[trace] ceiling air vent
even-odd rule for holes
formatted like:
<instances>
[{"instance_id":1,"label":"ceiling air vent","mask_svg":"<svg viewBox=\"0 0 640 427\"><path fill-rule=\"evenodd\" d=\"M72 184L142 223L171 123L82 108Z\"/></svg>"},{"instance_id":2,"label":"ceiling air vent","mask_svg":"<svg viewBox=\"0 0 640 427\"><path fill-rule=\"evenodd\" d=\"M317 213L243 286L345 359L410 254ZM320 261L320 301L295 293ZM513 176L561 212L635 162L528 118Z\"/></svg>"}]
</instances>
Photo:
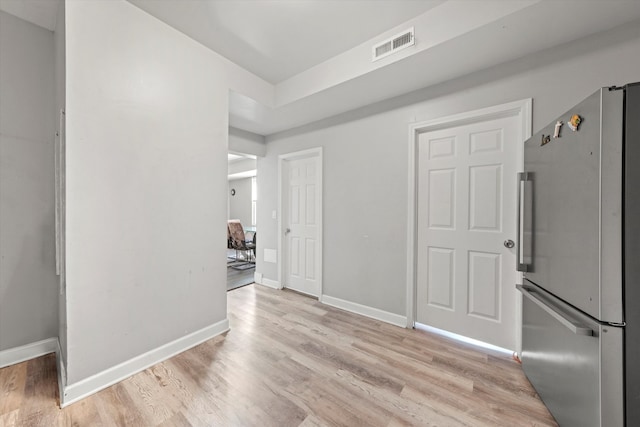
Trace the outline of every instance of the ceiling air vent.
<instances>
[{"instance_id":1,"label":"ceiling air vent","mask_svg":"<svg viewBox=\"0 0 640 427\"><path fill-rule=\"evenodd\" d=\"M382 58L397 52L407 47L415 45L414 30L412 26L411 28L391 38L373 46L372 50L373 56L372 60L375 61Z\"/></svg>"}]
</instances>

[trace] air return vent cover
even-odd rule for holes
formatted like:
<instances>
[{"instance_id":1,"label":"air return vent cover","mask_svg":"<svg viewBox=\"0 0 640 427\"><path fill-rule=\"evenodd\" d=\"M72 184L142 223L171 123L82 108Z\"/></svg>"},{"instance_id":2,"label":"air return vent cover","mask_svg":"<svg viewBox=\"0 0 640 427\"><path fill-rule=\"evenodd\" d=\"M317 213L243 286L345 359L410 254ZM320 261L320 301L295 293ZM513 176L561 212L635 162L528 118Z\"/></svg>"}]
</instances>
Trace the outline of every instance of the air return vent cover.
<instances>
[{"instance_id":1,"label":"air return vent cover","mask_svg":"<svg viewBox=\"0 0 640 427\"><path fill-rule=\"evenodd\" d=\"M412 27L407 30L391 38L373 46L372 51L372 62L397 52L407 47L415 45L414 28Z\"/></svg>"}]
</instances>

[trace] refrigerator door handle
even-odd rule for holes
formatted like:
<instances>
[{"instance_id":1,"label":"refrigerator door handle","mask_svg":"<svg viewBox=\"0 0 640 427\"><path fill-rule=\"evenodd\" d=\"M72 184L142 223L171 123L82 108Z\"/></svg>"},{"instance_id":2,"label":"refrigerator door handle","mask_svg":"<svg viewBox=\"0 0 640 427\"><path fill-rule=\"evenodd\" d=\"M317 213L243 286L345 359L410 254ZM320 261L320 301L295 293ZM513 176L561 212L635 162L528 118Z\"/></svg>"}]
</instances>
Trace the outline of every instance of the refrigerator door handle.
<instances>
[{"instance_id":1,"label":"refrigerator door handle","mask_svg":"<svg viewBox=\"0 0 640 427\"><path fill-rule=\"evenodd\" d=\"M524 232L525 216L525 194L526 184L529 180L529 173L525 172L517 173L517 233L516 256L517 271L524 272L530 271L528 270L529 265L524 261L524 244L525 236Z\"/></svg>"},{"instance_id":2,"label":"refrigerator door handle","mask_svg":"<svg viewBox=\"0 0 640 427\"><path fill-rule=\"evenodd\" d=\"M591 328L573 320L569 319L563 314L557 311L551 306L549 305L536 295L534 291L522 285L516 285L516 288L528 299L546 312L564 326L576 335L593 336L594 332Z\"/></svg>"}]
</instances>

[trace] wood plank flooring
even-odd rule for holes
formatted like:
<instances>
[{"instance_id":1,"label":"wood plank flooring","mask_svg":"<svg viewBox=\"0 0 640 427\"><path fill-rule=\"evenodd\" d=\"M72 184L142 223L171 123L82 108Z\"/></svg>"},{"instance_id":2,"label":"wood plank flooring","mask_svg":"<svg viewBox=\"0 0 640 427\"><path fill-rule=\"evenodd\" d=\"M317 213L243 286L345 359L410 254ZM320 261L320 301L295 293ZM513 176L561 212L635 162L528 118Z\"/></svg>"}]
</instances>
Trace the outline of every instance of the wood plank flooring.
<instances>
[{"instance_id":1,"label":"wood plank flooring","mask_svg":"<svg viewBox=\"0 0 640 427\"><path fill-rule=\"evenodd\" d=\"M251 268L244 270L237 270L229 266L227 268L227 290L229 291L253 283L254 281L255 266Z\"/></svg>"},{"instance_id":2,"label":"wood plank flooring","mask_svg":"<svg viewBox=\"0 0 640 427\"><path fill-rule=\"evenodd\" d=\"M254 282L255 264L253 264L252 268L249 268L242 270L235 269L231 266L236 264L235 261L231 261L236 258L236 251L234 250L227 249L227 291L229 291L252 283Z\"/></svg>"},{"instance_id":3,"label":"wood plank flooring","mask_svg":"<svg viewBox=\"0 0 640 427\"><path fill-rule=\"evenodd\" d=\"M331 308L313 299L288 291L277 291L257 285L250 285L228 293L230 331L64 409L59 409L54 355L49 355L0 370L0 426L377 426L557 426L525 377L519 365L509 356L458 343L423 331L407 330Z\"/></svg>"}]
</instances>

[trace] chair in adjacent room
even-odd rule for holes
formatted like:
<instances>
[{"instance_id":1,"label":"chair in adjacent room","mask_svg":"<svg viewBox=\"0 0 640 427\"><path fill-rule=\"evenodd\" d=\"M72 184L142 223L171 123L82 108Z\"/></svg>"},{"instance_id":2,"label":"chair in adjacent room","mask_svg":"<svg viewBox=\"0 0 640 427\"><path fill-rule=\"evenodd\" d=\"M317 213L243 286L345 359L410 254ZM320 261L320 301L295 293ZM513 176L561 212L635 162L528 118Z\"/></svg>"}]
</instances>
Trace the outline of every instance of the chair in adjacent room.
<instances>
[{"instance_id":1,"label":"chair in adjacent room","mask_svg":"<svg viewBox=\"0 0 640 427\"><path fill-rule=\"evenodd\" d=\"M239 220L228 220L228 246L236 251L236 262L230 265L233 269L243 270L254 267L255 263L255 246L256 237L255 232L250 232L245 234L243 226ZM244 256L244 262L239 262L238 252L241 252Z\"/></svg>"}]
</instances>

